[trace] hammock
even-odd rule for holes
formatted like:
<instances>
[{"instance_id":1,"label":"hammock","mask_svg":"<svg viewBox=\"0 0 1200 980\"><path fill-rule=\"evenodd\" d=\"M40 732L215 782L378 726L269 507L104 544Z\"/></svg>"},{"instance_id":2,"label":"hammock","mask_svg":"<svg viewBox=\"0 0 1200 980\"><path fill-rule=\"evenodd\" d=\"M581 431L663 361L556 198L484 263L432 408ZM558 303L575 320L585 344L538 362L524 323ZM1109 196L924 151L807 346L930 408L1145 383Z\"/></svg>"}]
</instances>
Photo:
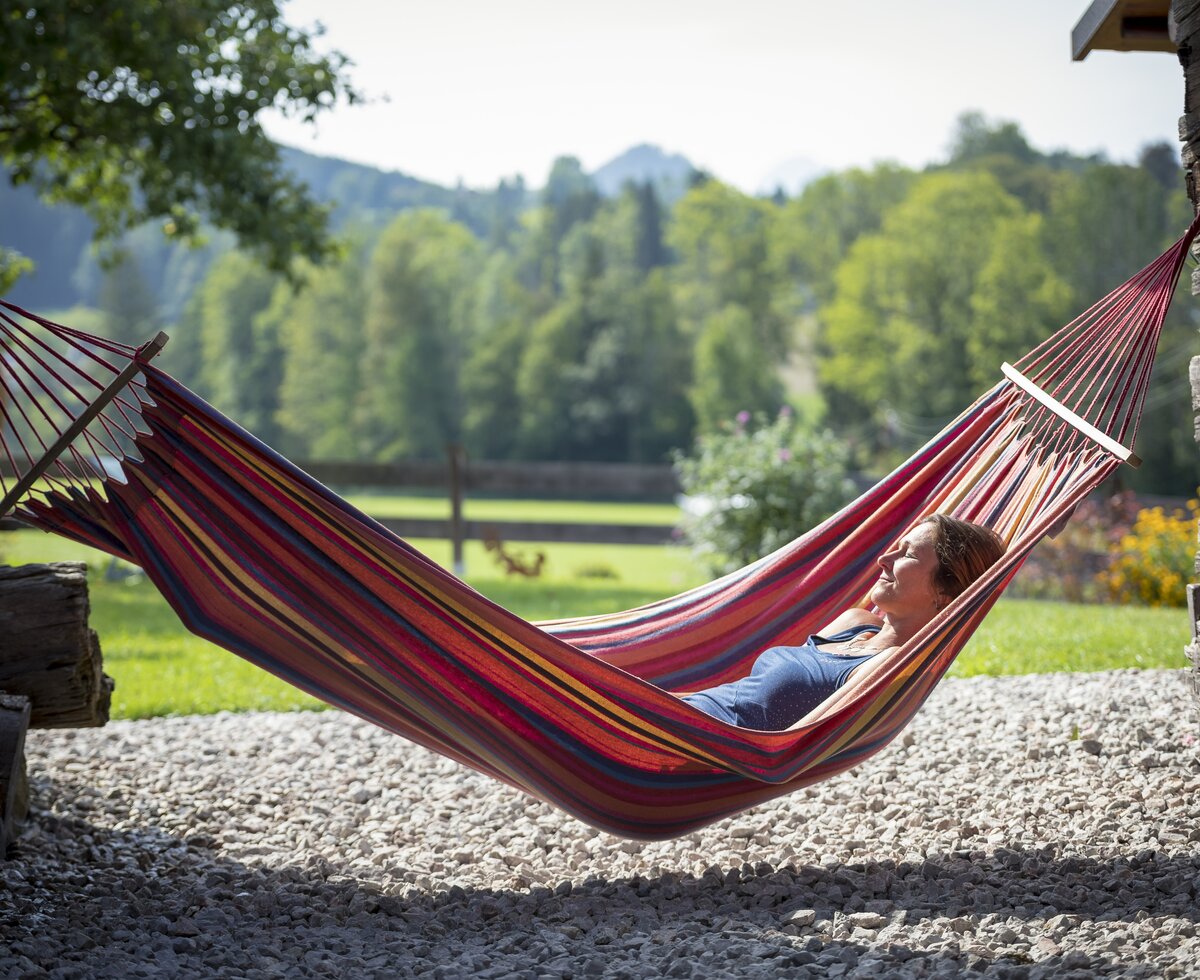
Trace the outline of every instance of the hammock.
<instances>
[{"instance_id":1,"label":"hammock","mask_svg":"<svg viewBox=\"0 0 1200 980\"><path fill-rule=\"evenodd\" d=\"M140 564L189 629L324 700L564 809L595 828L647 840L678 835L847 769L886 746L913 716L1032 548L1124 461L1129 462L1158 336L1196 225L1164 255L1018 362L1001 381L881 483L796 541L735 573L675 597L619 614L530 624L488 600L281 457L149 362L163 338L138 350L58 325L5 303L0 311L0 466L6 502L21 520ZM742 676L767 646L799 643L850 605L864 604L877 573L875 557L917 521L937 510L994 527L1010 545L1003 559L892 656L875 659L833 696L786 732L751 731L727 725L673 696Z\"/></svg>"}]
</instances>

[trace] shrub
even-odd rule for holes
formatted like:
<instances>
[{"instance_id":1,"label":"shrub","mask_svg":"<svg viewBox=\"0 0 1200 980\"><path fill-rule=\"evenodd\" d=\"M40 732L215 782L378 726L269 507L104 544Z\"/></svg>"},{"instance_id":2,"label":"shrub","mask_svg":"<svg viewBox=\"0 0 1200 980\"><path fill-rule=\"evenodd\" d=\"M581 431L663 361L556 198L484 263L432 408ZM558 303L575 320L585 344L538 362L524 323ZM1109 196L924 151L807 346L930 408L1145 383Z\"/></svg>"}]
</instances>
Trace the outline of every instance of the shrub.
<instances>
[{"instance_id":1,"label":"shrub","mask_svg":"<svg viewBox=\"0 0 1200 980\"><path fill-rule=\"evenodd\" d=\"M1024 564L1012 587L1012 594L1019 597L1077 602L1100 602L1109 599L1108 591L1101 579L1121 541L1131 532L1139 509L1133 492L1123 491L1103 499L1089 498L1079 505L1063 530L1039 543Z\"/></svg>"},{"instance_id":2,"label":"shrub","mask_svg":"<svg viewBox=\"0 0 1200 980\"><path fill-rule=\"evenodd\" d=\"M1140 603L1151 606L1186 606L1186 586L1192 577L1195 567L1197 513L1200 509L1200 502L1193 500L1188 503L1186 512L1178 509L1168 515L1161 506L1140 510L1131 531L1122 537L1109 567L1097 577L1115 601Z\"/></svg>"},{"instance_id":3,"label":"shrub","mask_svg":"<svg viewBox=\"0 0 1200 980\"><path fill-rule=\"evenodd\" d=\"M773 420L743 412L719 432L698 437L691 454L676 454L675 467L688 501L682 531L697 557L716 573L734 570L782 546L822 520L851 498L855 488L848 475L852 456L847 446L828 431L813 431L785 407Z\"/></svg>"}]
</instances>

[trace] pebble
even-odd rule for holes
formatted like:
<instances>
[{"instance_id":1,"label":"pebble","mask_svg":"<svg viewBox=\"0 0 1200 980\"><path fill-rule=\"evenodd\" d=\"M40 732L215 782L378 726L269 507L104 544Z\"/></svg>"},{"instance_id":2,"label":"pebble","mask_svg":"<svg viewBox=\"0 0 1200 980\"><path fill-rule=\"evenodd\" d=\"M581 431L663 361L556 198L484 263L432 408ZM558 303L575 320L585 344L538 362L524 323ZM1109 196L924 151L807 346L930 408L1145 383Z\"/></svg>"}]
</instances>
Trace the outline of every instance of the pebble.
<instances>
[{"instance_id":1,"label":"pebble","mask_svg":"<svg viewBox=\"0 0 1200 980\"><path fill-rule=\"evenodd\" d=\"M670 842L634 843L602 834L533 799L340 712L220 715L112 723L101 729L28 733L32 815L0 869L0 978L127 976L361 977L942 977L1200 977L1200 712L1183 671L1118 671L1093 674L944 680L900 739L856 769Z\"/></svg>"}]
</instances>

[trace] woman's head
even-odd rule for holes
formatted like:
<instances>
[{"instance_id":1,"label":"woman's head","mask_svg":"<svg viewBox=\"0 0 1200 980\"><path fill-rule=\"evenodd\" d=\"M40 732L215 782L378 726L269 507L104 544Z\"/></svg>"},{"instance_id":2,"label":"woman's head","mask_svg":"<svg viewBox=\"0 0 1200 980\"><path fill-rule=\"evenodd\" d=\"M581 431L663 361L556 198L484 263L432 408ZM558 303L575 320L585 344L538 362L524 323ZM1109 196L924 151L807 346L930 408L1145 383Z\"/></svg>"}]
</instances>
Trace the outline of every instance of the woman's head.
<instances>
[{"instance_id":1,"label":"woman's head","mask_svg":"<svg viewBox=\"0 0 1200 980\"><path fill-rule=\"evenodd\" d=\"M935 513L925 518L917 527L932 526L935 532L934 548L938 565L933 577L934 586L948 601L958 596L1004 554L1005 548L1002 538L989 528L942 514Z\"/></svg>"},{"instance_id":2,"label":"woman's head","mask_svg":"<svg viewBox=\"0 0 1200 980\"><path fill-rule=\"evenodd\" d=\"M950 601L962 592L1003 554L1004 547L1000 538L987 528L936 513L921 521L891 549L878 558L881 574L871 593L872 602L898 626L914 629L927 622Z\"/></svg>"}]
</instances>

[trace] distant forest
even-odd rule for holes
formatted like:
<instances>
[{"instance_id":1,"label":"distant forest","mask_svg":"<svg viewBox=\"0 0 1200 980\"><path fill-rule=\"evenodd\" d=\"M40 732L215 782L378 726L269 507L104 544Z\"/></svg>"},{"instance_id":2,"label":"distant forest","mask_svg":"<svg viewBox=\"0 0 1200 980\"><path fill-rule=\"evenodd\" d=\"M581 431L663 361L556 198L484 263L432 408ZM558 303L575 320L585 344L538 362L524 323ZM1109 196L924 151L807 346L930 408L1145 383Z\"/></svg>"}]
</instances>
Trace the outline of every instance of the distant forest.
<instances>
[{"instance_id":1,"label":"distant forest","mask_svg":"<svg viewBox=\"0 0 1200 980\"><path fill-rule=\"evenodd\" d=\"M301 290L263 269L217 233L200 249L166 242L156 227L140 227L104 253L90 244L91 228L79 211L45 206L25 191L0 186L1 238L38 265L7 299L125 342L140 342L161 327L172 335L162 365L257 435L296 459L441 457L448 443L462 443L474 458L659 462L745 411L769 417L787 404L812 425L830 428L851 446L862 469L877 472L906 455L998 379L998 370L1132 274L1182 233L1190 216L1177 147L1148 145L1135 166L1032 148L1017 126L967 114L959 120L946 161L919 171L888 164L827 174L792 196L752 197L645 146L594 175L564 156L536 192L515 179L488 191L447 188L395 173L287 150L286 162L328 206L344 245L339 261L303 271ZM1181 496L1195 493L1197 478L1186 366L1196 347L1197 314L1185 287L1167 323L1138 449L1147 462L1126 484L1144 491Z\"/></svg>"}]
</instances>

